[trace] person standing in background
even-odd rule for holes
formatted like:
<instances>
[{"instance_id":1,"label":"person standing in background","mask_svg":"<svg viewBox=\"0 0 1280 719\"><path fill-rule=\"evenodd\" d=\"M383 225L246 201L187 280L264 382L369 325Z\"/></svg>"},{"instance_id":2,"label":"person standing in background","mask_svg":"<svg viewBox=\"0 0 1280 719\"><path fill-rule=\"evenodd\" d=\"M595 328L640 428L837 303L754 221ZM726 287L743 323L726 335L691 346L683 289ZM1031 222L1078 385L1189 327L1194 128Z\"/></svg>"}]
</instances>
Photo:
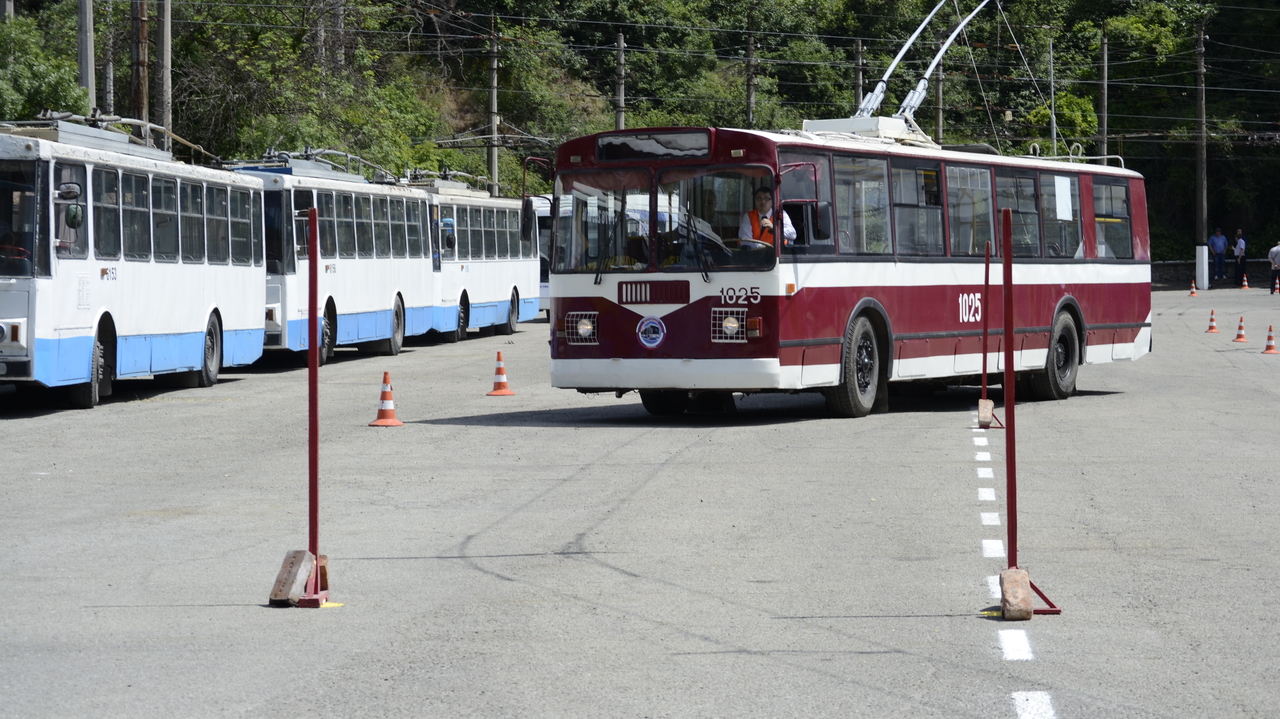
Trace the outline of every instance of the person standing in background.
<instances>
[{"instance_id":1,"label":"person standing in background","mask_svg":"<svg viewBox=\"0 0 1280 719\"><path fill-rule=\"evenodd\" d=\"M1213 269L1213 280L1226 279L1225 258L1225 254L1228 242L1226 237L1222 233L1221 228L1215 228L1214 234L1210 236L1207 244L1212 255Z\"/></svg>"},{"instance_id":2,"label":"person standing in background","mask_svg":"<svg viewBox=\"0 0 1280 719\"><path fill-rule=\"evenodd\" d=\"M1246 269L1246 241L1243 235L1243 231L1238 229L1236 233L1234 245L1236 268L1236 273L1235 282L1236 286L1242 286Z\"/></svg>"},{"instance_id":3,"label":"person standing in background","mask_svg":"<svg viewBox=\"0 0 1280 719\"><path fill-rule=\"evenodd\" d=\"M1278 240L1275 246L1269 251L1268 256L1271 267L1271 285L1270 290L1271 294L1275 294L1277 285L1280 280L1280 240Z\"/></svg>"}]
</instances>

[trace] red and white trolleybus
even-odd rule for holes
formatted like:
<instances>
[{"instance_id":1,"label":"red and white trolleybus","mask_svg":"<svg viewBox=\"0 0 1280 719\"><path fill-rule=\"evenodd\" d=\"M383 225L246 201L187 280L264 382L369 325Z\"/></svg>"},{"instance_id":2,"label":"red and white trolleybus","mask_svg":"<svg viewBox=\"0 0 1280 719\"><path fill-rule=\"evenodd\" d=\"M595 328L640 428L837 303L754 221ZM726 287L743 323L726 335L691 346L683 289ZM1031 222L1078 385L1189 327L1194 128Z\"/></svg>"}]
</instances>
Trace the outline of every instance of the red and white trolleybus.
<instances>
[{"instance_id":1,"label":"red and white trolleybus","mask_svg":"<svg viewBox=\"0 0 1280 719\"><path fill-rule=\"evenodd\" d=\"M985 145L942 148L886 118L810 121L803 131L770 132L711 128L656 128L608 132L567 141L557 152L551 285L552 385L587 392L638 390L645 406L653 414L678 414L702 393L816 391L825 394L830 411L841 416L862 416L888 407L888 383L920 380L973 383L982 367L984 253L988 244L998 258L997 219L1006 207L1013 217L1014 360L1020 383L1039 399L1065 398L1073 392L1079 365L1141 358L1150 348L1150 261L1144 185L1141 175L1117 167L997 154ZM991 371L1003 370L1001 332L993 328L986 350ZM1001 307L1001 272L992 271L989 303Z\"/></svg>"}]
</instances>

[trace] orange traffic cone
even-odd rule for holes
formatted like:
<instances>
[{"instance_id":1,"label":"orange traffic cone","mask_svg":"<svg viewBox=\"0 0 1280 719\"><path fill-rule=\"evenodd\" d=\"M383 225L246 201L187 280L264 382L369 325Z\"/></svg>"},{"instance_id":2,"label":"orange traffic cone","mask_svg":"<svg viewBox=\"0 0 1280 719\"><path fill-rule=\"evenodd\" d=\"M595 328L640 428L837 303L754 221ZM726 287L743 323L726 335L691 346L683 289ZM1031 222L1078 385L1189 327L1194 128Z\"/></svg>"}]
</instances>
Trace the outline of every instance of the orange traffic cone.
<instances>
[{"instance_id":1,"label":"orange traffic cone","mask_svg":"<svg viewBox=\"0 0 1280 719\"><path fill-rule=\"evenodd\" d=\"M1242 284L1241 289L1249 289L1247 278L1247 274L1242 275Z\"/></svg>"},{"instance_id":2,"label":"orange traffic cone","mask_svg":"<svg viewBox=\"0 0 1280 719\"><path fill-rule=\"evenodd\" d=\"M497 352L497 356L493 390L485 396L504 396L516 394L509 388L505 371L505 367L501 352Z\"/></svg>"},{"instance_id":3,"label":"orange traffic cone","mask_svg":"<svg viewBox=\"0 0 1280 719\"><path fill-rule=\"evenodd\" d=\"M1265 348L1264 349L1263 354L1280 354L1276 347L1274 335L1273 327L1269 325L1268 335Z\"/></svg>"},{"instance_id":4,"label":"orange traffic cone","mask_svg":"<svg viewBox=\"0 0 1280 719\"><path fill-rule=\"evenodd\" d=\"M1236 337L1232 342L1248 342L1245 333L1243 318L1242 316L1240 319Z\"/></svg>"},{"instance_id":5,"label":"orange traffic cone","mask_svg":"<svg viewBox=\"0 0 1280 719\"><path fill-rule=\"evenodd\" d=\"M1211 310L1211 315L1209 323L1209 327L1206 331L1206 333L1219 333L1216 323L1215 315L1213 310Z\"/></svg>"},{"instance_id":6,"label":"orange traffic cone","mask_svg":"<svg viewBox=\"0 0 1280 719\"><path fill-rule=\"evenodd\" d=\"M384 372L379 405L376 419L368 426L385 427L403 426L402 422L397 419L394 405L392 388L389 377L389 372Z\"/></svg>"},{"instance_id":7,"label":"orange traffic cone","mask_svg":"<svg viewBox=\"0 0 1280 719\"><path fill-rule=\"evenodd\" d=\"M1189 296L1194 297L1198 297L1196 290L1196 284L1194 280L1191 283L1191 291Z\"/></svg>"},{"instance_id":8,"label":"orange traffic cone","mask_svg":"<svg viewBox=\"0 0 1280 719\"><path fill-rule=\"evenodd\" d=\"M1277 278L1274 284L1273 289L1273 293L1280 293L1280 278Z\"/></svg>"}]
</instances>

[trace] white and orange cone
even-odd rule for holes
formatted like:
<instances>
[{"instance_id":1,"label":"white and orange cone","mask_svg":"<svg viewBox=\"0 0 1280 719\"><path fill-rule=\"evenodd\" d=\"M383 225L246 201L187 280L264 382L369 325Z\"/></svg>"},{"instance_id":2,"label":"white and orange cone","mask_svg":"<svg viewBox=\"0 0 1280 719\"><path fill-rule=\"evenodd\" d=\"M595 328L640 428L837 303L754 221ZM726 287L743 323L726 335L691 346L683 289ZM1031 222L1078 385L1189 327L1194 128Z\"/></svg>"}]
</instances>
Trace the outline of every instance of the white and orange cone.
<instances>
[{"instance_id":1,"label":"white and orange cone","mask_svg":"<svg viewBox=\"0 0 1280 719\"><path fill-rule=\"evenodd\" d=\"M505 371L505 367L501 351L497 355L493 390L485 396L506 396L515 394L509 387Z\"/></svg>"},{"instance_id":2,"label":"white and orange cone","mask_svg":"<svg viewBox=\"0 0 1280 719\"><path fill-rule=\"evenodd\" d=\"M1247 279L1247 274L1242 275L1242 284L1241 289L1249 289L1249 285Z\"/></svg>"},{"instance_id":3,"label":"white and orange cone","mask_svg":"<svg viewBox=\"0 0 1280 719\"><path fill-rule=\"evenodd\" d=\"M1280 278L1277 278L1274 284L1273 289L1273 293L1280 293Z\"/></svg>"},{"instance_id":4,"label":"white and orange cone","mask_svg":"<svg viewBox=\"0 0 1280 719\"><path fill-rule=\"evenodd\" d=\"M1273 326L1269 326L1267 339L1263 354L1280 354L1276 347Z\"/></svg>"},{"instance_id":5,"label":"white and orange cone","mask_svg":"<svg viewBox=\"0 0 1280 719\"><path fill-rule=\"evenodd\" d=\"M1209 322L1209 326L1205 333L1220 333L1217 327L1215 315L1213 310L1211 310L1211 316Z\"/></svg>"},{"instance_id":6,"label":"white and orange cone","mask_svg":"<svg viewBox=\"0 0 1280 719\"><path fill-rule=\"evenodd\" d=\"M1239 321L1239 327L1238 325L1237 335L1232 342L1248 342L1248 341L1245 335L1245 331L1243 317L1241 317Z\"/></svg>"},{"instance_id":7,"label":"white and orange cone","mask_svg":"<svg viewBox=\"0 0 1280 719\"><path fill-rule=\"evenodd\" d=\"M1193 279L1191 283L1191 288L1190 297L1198 297L1197 291L1196 284Z\"/></svg>"},{"instance_id":8,"label":"white and orange cone","mask_svg":"<svg viewBox=\"0 0 1280 719\"><path fill-rule=\"evenodd\" d=\"M386 427L403 426L402 422L397 419L394 404L392 388L389 377L389 372L384 372L378 409L376 419L368 426L375 427Z\"/></svg>"}]
</instances>

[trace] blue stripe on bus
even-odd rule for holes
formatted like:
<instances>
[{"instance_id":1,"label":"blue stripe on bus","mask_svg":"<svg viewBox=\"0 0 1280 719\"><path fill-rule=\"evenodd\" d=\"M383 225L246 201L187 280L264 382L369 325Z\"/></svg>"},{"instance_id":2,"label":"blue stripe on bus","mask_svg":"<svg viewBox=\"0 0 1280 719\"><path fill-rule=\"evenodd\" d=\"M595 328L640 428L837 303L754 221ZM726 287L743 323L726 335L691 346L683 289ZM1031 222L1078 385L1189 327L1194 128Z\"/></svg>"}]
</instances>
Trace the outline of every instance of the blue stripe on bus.
<instances>
[{"instance_id":1,"label":"blue stripe on bus","mask_svg":"<svg viewBox=\"0 0 1280 719\"><path fill-rule=\"evenodd\" d=\"M521 298L519 302L520 304L518 312L518 321L523 322L535 319L540 313L538 296L533 298Z\"/></svg>"},{"instance_id":2,"label":"blue stripe on bus","mask_svg":"<svg viewBox=\"0 0 1280 719\"><path fill-rule=\"evenodd\" d=\"M204 332L194 333L122 336L118 338L115 362L116 378L139 377L200 369L203 364ZM85 336L57 339L36 338L34 379L47 386L60 386L88 382L90 378L90 366L93 336ZM250 365L262 355L264 331L259 329L223 331L223 367Z\"/></svg>"}]
</instances>

